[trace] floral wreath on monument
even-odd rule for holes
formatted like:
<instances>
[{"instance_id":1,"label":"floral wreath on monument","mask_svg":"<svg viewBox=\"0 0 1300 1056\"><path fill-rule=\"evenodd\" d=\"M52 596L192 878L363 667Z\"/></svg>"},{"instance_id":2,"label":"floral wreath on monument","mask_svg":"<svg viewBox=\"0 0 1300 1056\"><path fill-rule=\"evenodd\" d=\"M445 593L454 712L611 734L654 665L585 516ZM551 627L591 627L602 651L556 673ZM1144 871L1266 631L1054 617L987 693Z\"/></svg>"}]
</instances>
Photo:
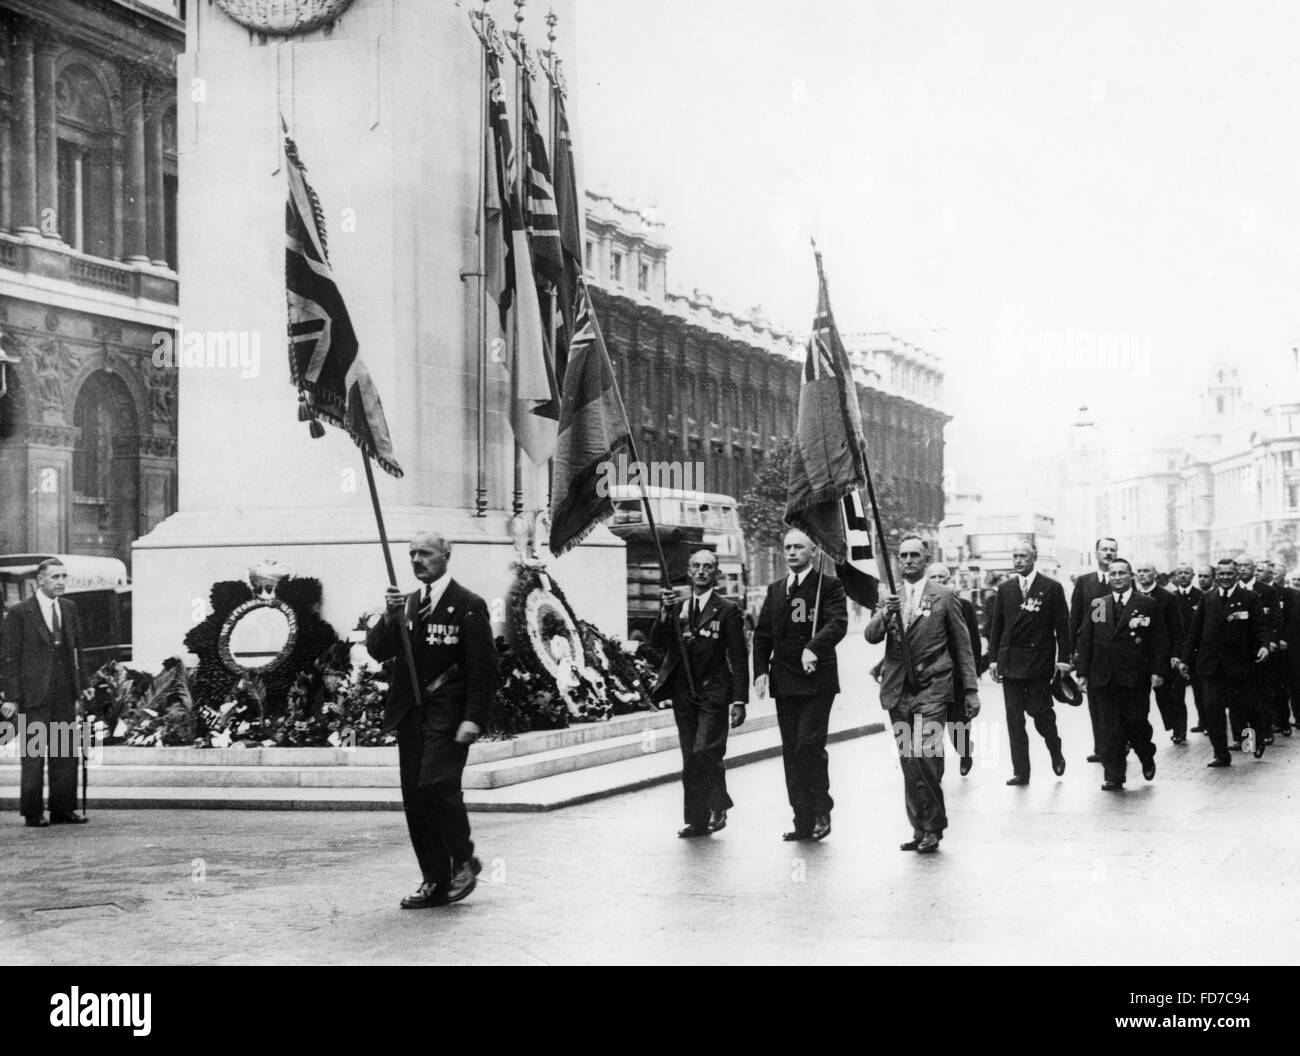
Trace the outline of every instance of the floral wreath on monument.
<instances>
[{"instance_id":1,"label":"floral wreath on monument","mask_svg":"<svg viewBox=\"0 0 1300 1056\"><path fill-rule=\"evenodd\" d=\"M516 517L511 526L519 559L511 564L516 575L508 596L510 644L502 658L503 681L498 700L504 732L568 726L570 722L604 721L616 714L653 708L650 693L654 673L647 663L624 650L622 643L601 633L594 625L577 617L560 586L537 555L549 533L549 519L544 510Z\"/></svg>"},{"instance_id":2,"label":"floral wreath on monument","mask_svg":"<svg viewBox=\"0 0 1300 1056\"><path fill-rule=\"evenodd\" d=\"M340 641L333 627L318 615L323 591L319 579L294 576L291 569L269 559L250 568L248 581L218 581L211 586L209 615L186 634L183 644L199 661L189 681L197 716L207 729L224 728L222 709L246 690L253 692L260 714L284 712L291 692L302 674L312 671L324 652ZM254 672L243 671L231 652L231 633L242 618L263 608L279 610L287 622L288 633L282 650Z\"/></svg>"}]
</instances>

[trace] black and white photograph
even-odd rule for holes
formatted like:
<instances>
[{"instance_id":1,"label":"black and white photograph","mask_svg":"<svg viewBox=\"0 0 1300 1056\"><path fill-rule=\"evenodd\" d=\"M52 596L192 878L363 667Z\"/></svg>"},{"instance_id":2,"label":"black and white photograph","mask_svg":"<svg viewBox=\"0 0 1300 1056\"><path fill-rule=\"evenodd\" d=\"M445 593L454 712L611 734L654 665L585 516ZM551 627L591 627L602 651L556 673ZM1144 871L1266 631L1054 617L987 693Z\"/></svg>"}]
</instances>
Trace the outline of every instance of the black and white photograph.
<instances>
[{"instance_id":1,"label":"black and white photograph","mask_svg":"<svg viewBox=\"0 0 1300 1056\"><path fill-rule=\"evenodd\" d=\"M1300 171L1298 10L1281 0L979 0L0 0L0 965L48 967L33 1023L149 1035L170 966L349 966L414 966L995 966L1108 969L1090 1026L1111 1038L1160 1030L1248 1036L1274 1013L1253 983L1300 954ZM109 994L67 969L136 968Z\"/></svg>"}]
</instances>

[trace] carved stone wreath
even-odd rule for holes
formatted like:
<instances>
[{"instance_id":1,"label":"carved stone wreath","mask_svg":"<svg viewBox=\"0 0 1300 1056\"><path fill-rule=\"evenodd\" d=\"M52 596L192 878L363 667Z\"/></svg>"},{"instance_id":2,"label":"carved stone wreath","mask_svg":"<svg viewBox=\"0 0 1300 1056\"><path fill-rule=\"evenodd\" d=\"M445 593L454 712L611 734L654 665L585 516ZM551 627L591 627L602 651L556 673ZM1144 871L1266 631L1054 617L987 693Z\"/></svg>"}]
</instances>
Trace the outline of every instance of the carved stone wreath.
<instances>
[{"instance_id":1,"label":"carved stone wreath","mask_svg":"<svg viewBox=\"0 0 1300 1056\"><path fill-rule=\"evenodd\" d=\"M217 0L218 7L230 18L249 29L265 34L284 35L306 32L336 21L350 5L353 0Z\"/></svg>"},{"instance_id":2,"label":"carved stone wreath","mask_svg":"<svg viewBox=\"0 0 1300 1056\"><path fill-rule=\"evenodd\" d=\"M275 608L285 616L288 626L288 634L284 644L277 656L267 663L256 669L259 675L269 674L284 666L293 653L298 633L298 620L293 608L277 598L254 598L241 604L232 611L223 624L217 640L218 654L223 665L234 674L241 676L247 673L246 668L237 661L231 652L230 641L234 628L245 615L259 608Z\"/></svg>"}]
</instances>

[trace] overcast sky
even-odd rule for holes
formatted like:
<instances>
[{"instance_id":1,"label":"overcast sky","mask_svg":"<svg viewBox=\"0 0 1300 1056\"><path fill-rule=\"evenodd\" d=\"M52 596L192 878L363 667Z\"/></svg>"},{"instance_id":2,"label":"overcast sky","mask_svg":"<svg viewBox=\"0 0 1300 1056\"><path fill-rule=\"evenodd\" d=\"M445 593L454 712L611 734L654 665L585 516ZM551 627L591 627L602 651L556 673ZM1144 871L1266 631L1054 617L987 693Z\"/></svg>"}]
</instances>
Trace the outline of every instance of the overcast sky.
<instances>
[{"instance_id":1,"label":"overcast sky","mask_svg":"<svg viewBox=\"0 0 1300 1056\"><path fill-rule=\"evenodd\" d=\"M702 288L736 310L760 303L776 323L805 333L815 304L815 274L807 239L814 234L823 250L841 329L886 329L913 336L946 356L951 464L963 485L1012 496L1016 485L1006 471L1027 437L1055 436L1086 402L1116 448L1142 449L1150 436L1182 428L1211 362L1235 360L1249 381L1284 383L1283 360L1300 340L1300 61L1300 9L1289 3L982 0L978 3L726 0L578 0L579 52L572 87L578 98L584 175L588 186L656 209L670 227L669 286Z\"/></svg>"}]
</instances>

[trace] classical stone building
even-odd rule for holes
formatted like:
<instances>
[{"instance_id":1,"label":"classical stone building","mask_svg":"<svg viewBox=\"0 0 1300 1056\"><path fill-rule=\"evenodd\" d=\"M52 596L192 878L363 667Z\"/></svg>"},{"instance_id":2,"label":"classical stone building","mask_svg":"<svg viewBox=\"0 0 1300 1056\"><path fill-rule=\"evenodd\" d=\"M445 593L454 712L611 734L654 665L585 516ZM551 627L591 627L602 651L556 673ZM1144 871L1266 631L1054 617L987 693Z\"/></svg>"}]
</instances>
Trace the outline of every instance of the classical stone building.
<instances>
[{"instance_id":1,"label":"classical stone building","mask_svg":"<svg viewBox=\"0 0 1300 1056\"><path fill-rule=\"evenodd\" d=\"M597 308L643 460L702 462L705 482L696 489L743 496L777 440L794 434L804 352L801 338L774 328L756 307L745 317L724 310L698 290L685 294L669 292L666 282L667 242L653 213L621 205L603 193L587 192L585 263ZM942 410L943 369L939 358L889 333L842 333L855 368L858 394L874 474L894 495L898 515L936 529L943 516L943 428L949 417Z\"/></svg>"},{"instance_id":2,"label":"classical stone building","mask_svg":"<svg viewBox=\"0 0 1300 1056\"><path fill-rule=\"evenodd\" d=\"M152 365L156 336L177 324L176 119L175 61L184 44L181 3L137 0L0 0L0 345L7 359L0 415L0 552L54 551L130 558L130 544L176 508L177 388L175 370Z\"/></svg>"}]
</instances>

